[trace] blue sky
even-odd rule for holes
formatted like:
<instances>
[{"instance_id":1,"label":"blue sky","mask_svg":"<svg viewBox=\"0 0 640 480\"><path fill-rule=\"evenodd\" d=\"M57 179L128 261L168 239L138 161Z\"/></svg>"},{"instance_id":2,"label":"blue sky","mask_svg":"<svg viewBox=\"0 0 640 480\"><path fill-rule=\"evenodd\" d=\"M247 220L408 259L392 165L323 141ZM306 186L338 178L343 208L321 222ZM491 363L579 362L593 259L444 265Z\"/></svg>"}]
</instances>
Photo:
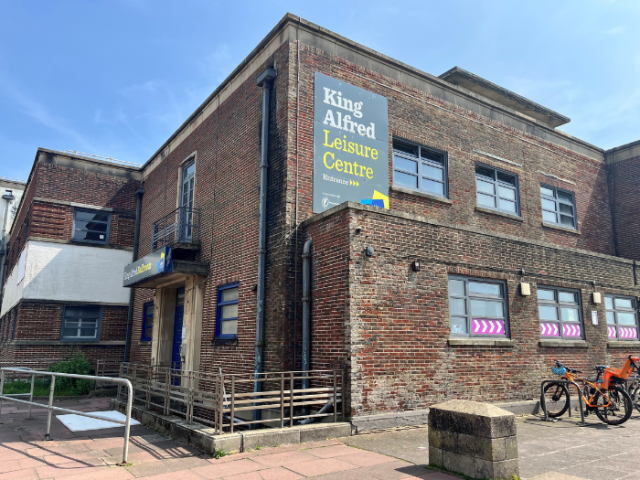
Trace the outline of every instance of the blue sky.
<instances>
[{"instance_id":1,"label":"blue sky","mask_svg":"<svg viewBox=\"0 0 640 480\"><path fill-rule=\"evenodd\" d=\"M0 0L0 176L27 179L37 146L61 150L72 149L142 164L256 45L288 11L436 76L457 65L572 118L561 130L605 149L640 139L640 2L634 0L496 1L463 0L433 1L334 1L302 2L282 1L228 2L189 0L55 0Z\"/></svg>"}]
</instances>

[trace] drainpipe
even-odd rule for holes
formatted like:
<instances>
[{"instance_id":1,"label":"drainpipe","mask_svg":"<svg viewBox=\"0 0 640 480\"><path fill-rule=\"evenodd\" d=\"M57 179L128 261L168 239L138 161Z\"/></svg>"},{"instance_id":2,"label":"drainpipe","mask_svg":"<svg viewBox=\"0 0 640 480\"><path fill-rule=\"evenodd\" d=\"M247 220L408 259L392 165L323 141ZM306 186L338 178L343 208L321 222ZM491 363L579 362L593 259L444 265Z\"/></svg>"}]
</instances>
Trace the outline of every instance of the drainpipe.
<instances>
[{"instance_id":1,"label":"drainpipe","mask_svg":"<svg viewBox=\"0 0 640 480\"><path fill-rule=\"evenodd\" d=\"M303 280L302 292L302 371L307 373L310 369L310 299L311 294L310 289L311 272L310 269L311 249L313 241L310 239L305 242L303 248L302 259L302 282ZM306 373L302 383L302 388L305 389L309 388L309 380Z\"/></svg>"},{"instance_id":2,"label":"drainpipe","mask_svg":"<svg viewBox=\"0 0 640 480\"><path fill-rule=\"evenodd\" d=\"M141 205L142 197L145 192L144 183L136 193L136 213L133 250L133 261L137 260L139 244L140 216ZM130 355L132 332L132 322L134 302L134 297L135 289L131 287L130 295L127 324L125 348L124 358L124 362L128 362Z\"/></svg>"},{"instance_id":3,"label":"drainpipe","mask_svg":"<svg viewBox=\"0 0 640 480\"><path fill-rule=\"evenodd\" d=\"M2 233L2 239L0 247L0 253L1 251L3 256L2 260L2 264L0 272L0 306L1 306L3 294L4 294L4 278L5 274L7 253L6 244L6 232L8 217L9 207L10 203L16 198L8 191L1 197L6 201L5 209Z\"/></svg>"},{"instance_id":4,"label":"drainpipe","mask_svg":"<svg viewBox=\"0 0 640 480\"><path fill-rule=\"evenodd\" d=\"M258 266L257 287L256 337L255 344L254 385L254 392L260 392L262 383L258 379L263 367L264 328L264 297L265 287L264 283L266 252L266 226L267 192L268 147L269 119L269 104L272 79L276 78L277 72L269 66L257 79L257 85L263 89L261 144L260 187L259 224ZM254 420L261 420L261 410L254 410Z\"/></svg>"}]
</instances>

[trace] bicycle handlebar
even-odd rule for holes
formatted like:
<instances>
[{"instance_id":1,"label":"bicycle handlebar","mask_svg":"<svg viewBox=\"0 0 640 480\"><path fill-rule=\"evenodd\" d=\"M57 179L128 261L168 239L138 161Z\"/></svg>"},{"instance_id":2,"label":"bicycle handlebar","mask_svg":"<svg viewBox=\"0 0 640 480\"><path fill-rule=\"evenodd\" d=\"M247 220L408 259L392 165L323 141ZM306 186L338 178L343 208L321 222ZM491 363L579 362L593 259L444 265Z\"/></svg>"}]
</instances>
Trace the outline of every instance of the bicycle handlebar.
<instances>
[{"instance_id":1,"label":"bicycle handlebar","mask_svg":"<svg viewBox=\"0 0 640 480\"><path fill-rule=\"evenodd\" d=\"M567 372L576 374L580 373L584 373L582 371L571 369L563 365L557 360L555 360L557 368L564 368Z\"/></svg>"}]
</instances>

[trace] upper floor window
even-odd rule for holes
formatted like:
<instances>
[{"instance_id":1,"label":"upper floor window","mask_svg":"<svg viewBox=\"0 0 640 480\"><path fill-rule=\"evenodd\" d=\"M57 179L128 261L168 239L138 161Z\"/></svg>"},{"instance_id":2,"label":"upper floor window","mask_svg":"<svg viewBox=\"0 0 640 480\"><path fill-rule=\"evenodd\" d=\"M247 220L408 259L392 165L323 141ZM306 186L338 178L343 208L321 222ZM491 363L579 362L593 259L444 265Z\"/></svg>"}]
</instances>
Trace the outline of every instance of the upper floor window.
<instances>
[{"instance_id":1,"label":"upper floor window","mask_svg":"<svg viewBox=\"0 0 640 480\"><path fill-rule=\"evenodd\" d=\"M608 339L631 340L638 340L638 318L636 302L635 298L627 297L611 296L607 295L605 298L605 304L608 334Z\"/></svg>"},{"instance_id":2,"label":"upper floor window","mask_svg":"<svg viewBox=\"0 0 640 480\"><path fill-rule=\"evenodd\" d=\"M102 311L102 307L86 306L65 306L64 311L61 333L61 340L70 341L98 341L99 339Z\"/></svg>"},{"instance_id":3,"label":"upper floor window","mask_svg":"<svg viewBox=\"0 0 640 480\"><path fill-rule=\"evenodd\" d=\"M506 287L504 282L453 276L449 276L449 301L450 331L452 336L483 337L506 337L508 332L507 316Z\"/></svg>"},{"instance_id":4,"label":"upper floor window","mask_svg":"<svg viewBox=\"0 0 640 480\"><path fill-rule=\"evenodd\" d=\"M108 244L109 240L110 222L111 215L107 212L76 209L74 212L74 219L72 239L75 241L102 244Z\"/></svg>"},{"instance_id":5,"label":"upper floor window","mask_svg":"<svg viewBox=\"0 0 640 480\"><path fill-rule=\"evenodd\" d=\"M141 341L151 341L153 332L153 318L154 302L149 302L144 304L143 309L143 317L142 328Z\"/></svg>"},{"instance_id":6,"label":"upper floor window","mask_svg":"<svg viewBox=\"0 0 640 480\"><path fill-rule=\"evenodd\" d=\"M217 317L216 328L216 338L236 338L238 330L238 314L239 292L239 287L238 283L234 283L218 287Z\"/></svg>"},{"instance_id":7,"label":"upper floor window","mask_svg":"<svg viewBox=\"0 0 640 480\"><path fill-rule=\"evenodd\" d=\"M393 144L394 184L415 190L422 191L444 197L447 195L447 178L446 153L415 144L394 140Z\"/></svg>"},{"instance_id":8,"label":"upper floor window","mask_svg":"<svg viewBox=\"0 0 640 480\"><path fill-rule=\"evenodd\" d=\"M543 222L573 228L577 227L574 197L573 193L549 186L540 185Z\"/></svg>"},{"instance_id":9,"label":"upper floor window","mask_svg":"<svg viewBox=\"0 0 640 480\"><path fill-rule=\"evenodd\" d=\"M580 303L580 295L578 291L558 288L546 287L538 287L538 305L541 337L545 337L558 338L570 340L579 340L583 338L583 332Z\"/></svg>"},{"instance_id":10,"label":"upper floor window","mask_svg":"<svg viewBox=\"0 0 640 480\"><path fill-rule=\"evenodd\" d=\"M491 167L476 165L476 172L477 205L483 207L516 215L519 215L518 199L518 183L517 176Z\"/></svg>"}]
</instances>

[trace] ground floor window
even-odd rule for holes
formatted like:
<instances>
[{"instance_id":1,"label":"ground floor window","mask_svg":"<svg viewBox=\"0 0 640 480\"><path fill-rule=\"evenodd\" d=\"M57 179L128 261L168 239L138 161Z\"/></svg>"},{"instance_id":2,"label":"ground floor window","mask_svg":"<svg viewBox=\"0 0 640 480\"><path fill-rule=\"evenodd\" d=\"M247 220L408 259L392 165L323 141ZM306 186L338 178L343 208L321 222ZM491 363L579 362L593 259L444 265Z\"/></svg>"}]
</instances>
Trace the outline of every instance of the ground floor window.
<instances>
[{"instance_id":1,"label":"ground floor window","mask_svg":"<svg viewBox=\"0 0 640 480\"><path fill-rule=\"evenodd\" d=\"M496 281L453 276L449 276L450 331L453 337L507 337L508 331L506 294L506 285L501 281Z\"/></svg>"},{"instance_id":2,"label":"ground floor window","mask_svg":"<svg viewBox=\"0 0 640 480\"><path fill-rule=\"evenodd\" d=\"M141 341L152 341L153 325L153 316L154 302L149 302L144 304L143 309L143 317L142 328Z\"/></svg>"},{"instance_id":3,"label":"ground floor window","mask_svg":"<svg viewBox=\"0 0 640 480\"><path fill-rule=\"evenodd\" d=\"M234 283L218 287L217 315L216 330L216 338L236 338L238 329L238 315L239 293L239 283Z\"/></svg>"},{"instance_id":4,"label":"ground floor window","mask_svg":"<svg viewBox=\"0 0 640 480\"><path fill-rule=\"evenodd\" d=\"M554 338L559 338L569 340L579 340L584 338L583 331L579 291L543 286L538 287L538 305L541 337Z\"/></svg>"},{"instance_id":5,"label":"ground floor window","mask_svg":"<svg viewBox=\"0 0 640 480\"><path fill-rule=\"evenodd\" d=\"M631 340L638 340L638 318L635 298L627 297L611 296L607 295L605 298L605 304L608 335L608 339Z\"/></svg>"},{"instance_id":6,"label":"ground floor window","mask_svg":"<svg viewBox=\"0 0 640 480\"><path fill-rule=\"evenodd\" d=\"M93 306L64 306L63 322L61 336L61 340L72 341L95 341L99 340L99 336L102 312L102 308Z\"/></svg>"}]
</instances>

